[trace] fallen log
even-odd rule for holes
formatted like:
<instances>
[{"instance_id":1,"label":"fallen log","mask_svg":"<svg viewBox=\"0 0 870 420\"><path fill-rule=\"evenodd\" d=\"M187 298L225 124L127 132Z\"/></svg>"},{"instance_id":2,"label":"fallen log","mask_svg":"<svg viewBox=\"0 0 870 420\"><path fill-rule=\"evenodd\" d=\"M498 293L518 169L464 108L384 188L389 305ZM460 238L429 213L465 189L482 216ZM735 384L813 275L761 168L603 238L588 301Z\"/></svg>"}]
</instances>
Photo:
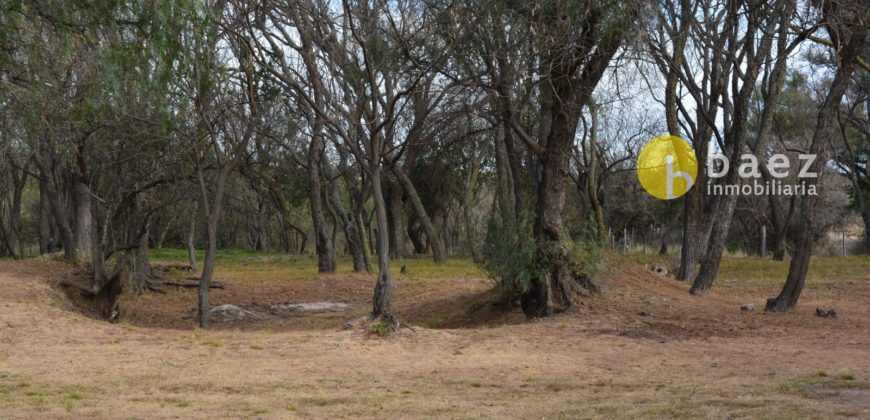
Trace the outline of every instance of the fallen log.
<instances>
[{"instance_id":1,"label":"fallen log","mask_svg":"<svg viewBox=\"0 0 870 420\"><path fill-rule=\"evenodd\" d=\"M193 271L193 267L188 264L167 264L165 265L156 265L152 267L155 269L163 272L167 272L175 270L180 271Z\"/></svg>"},{"instance_id":2,"label":"fallen log","mask_svg":"<svg viewBox=\"0 0 870 420\"><path fill-rule=\"evenodd\" d=\"M186 281L166 281L161 284L165 286L186 287L195 288L199 287L199 281L190 280ZM209 288L218 289L225 289L225 284L221 282L217 281L212 281Z\"/></svg>"}]
</instances>

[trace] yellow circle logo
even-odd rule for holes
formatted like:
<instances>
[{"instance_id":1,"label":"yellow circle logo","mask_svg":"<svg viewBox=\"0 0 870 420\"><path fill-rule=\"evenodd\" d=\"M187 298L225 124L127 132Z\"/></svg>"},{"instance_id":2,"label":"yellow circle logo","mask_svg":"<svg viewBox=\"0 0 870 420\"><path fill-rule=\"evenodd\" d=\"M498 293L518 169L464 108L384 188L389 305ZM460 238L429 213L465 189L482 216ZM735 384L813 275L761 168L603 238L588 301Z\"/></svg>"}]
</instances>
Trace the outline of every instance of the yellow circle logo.
<instances>
[{"instance_id":1,"label":"yellow circle logo","mask_svg":"<svg viewBox=\"0 0 870 420\"><path fill-rule=\"evenodd\" d=\"M654 138L642 148L637 161L637 173L640 183L647 192L655 197L665 200L677 198L683 195L693 186L697 176L698 164L693 148L685 141L679 137L671 135L662 135Z\"/></svg>"}]
</instances>

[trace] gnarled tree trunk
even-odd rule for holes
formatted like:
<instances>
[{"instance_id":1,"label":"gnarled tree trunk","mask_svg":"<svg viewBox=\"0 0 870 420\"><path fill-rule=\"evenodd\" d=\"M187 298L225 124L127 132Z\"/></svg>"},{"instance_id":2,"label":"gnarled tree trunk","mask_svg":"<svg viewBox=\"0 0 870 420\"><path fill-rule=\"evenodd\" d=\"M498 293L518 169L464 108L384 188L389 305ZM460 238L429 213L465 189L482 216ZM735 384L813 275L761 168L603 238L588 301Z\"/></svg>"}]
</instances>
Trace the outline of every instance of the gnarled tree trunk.
<instances>
[{"instance_id":1,"label":"gnarled tree trunk","mask_svg":"<svg viewBox=\"0 0 870 420\"><path fill-rule=\"evenodd\" d=\"M808 153L820 155L811 165L810 171L822 176L821 166L827 160L823 158L826 144L833 135L833 124L839 111L841 101L861 53L866 48L869 29L865 21L870 15L865 9L862 18L855 24L849 26L849 31L853 31L848 42L838 50L839 64L827 94L820 108L811 144ZM803 289L810 263L814 241L814 232L818 195L804 195L801 200L800 215L801 229L790 264L788 276L782 290L777 297L768 299L766 306L766 311L782 312L794 308ZM831 18L833 14L846 14L836 5L825 5L826 18ZM806 186L818 184L818 178L804 178L801 182ZM841 26L836 22L829 22L829 25ZM846 36L845 32L839 32L839 36Z\"/></svg>"},{"instance_id":2,"label":"gnarled tree trunk","mask_svg":"<svg viewBox=\"0 0 870 420\"><path fill-rule=\"evenodd\" d=\"M400 169L393 165L391 170L407 194L408 194L416 214L422 225L426 233L427 241L433 253L434 262L438 264L446 262L446 255L443 242L425 209L413 184L406 174Z\"/></svg>"},{"instance_id":3,"label":"gnarled tree trunk","mask_svg":"<svg viewBox=\"0 0 870 420\"><path fill-rule=\"evenodd\" d=\"M309 201L314 231L316 252L318 260L318 270L322 273L331 273L336 271L336 259L334 245L329 233L327 223L324 215L323 196L323 191L321 179L321 163L324 147L322 135L319 126L312 137L308 157L308 173Z\"/></svg>"}]
</instances>

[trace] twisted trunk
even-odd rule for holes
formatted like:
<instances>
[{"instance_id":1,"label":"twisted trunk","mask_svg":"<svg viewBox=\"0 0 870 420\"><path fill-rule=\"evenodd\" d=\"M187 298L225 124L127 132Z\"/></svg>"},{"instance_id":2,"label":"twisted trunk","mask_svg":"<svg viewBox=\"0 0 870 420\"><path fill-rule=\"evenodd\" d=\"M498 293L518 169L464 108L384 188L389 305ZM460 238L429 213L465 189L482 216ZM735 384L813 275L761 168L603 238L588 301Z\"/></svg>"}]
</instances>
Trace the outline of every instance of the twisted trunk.
<instances>
[{"instance_id":1,"label":"twisted trunk","mask_svg":"<svg viewBox=\"0 0 870 420\"><path fill-rule=\"evenodd\" d=\"M851 39L839 52L840 62L826 97L820 108L811 144L808 153L824 155L825 144L833 135L833 122L839 112L840 103L856 66L857 60L867 43L868 27L864 24L855 26L857 30L851 35ZM813 248L816 207L818 203L818 195L804 195L801 200L800 213L800 221L802 228L799 234L786 281L779 295L775 298L767 299L766 311L782 312L791 310L797 303L805 283ZM821 176L820 168L826 160L820 155L809 168ZM818 184L818 178L803 178L802 183L806 186Z\"/></svg>"},{"instance_id":2,"label":"twisted trunk","mask_svg":"<svg viewBox=\"0 0 870 420\"><path fill-rule=\"evenodd\" d=\"M321 161L324 148L323 139L318 126L309 146L308 163L309 201L314 231L316 252L318 260L318 271L322 273L331 273L336 271L336 258L333 243L329 233L328 226L324 215L323 194L321 179Z\"/></svg>"},{"instance_id":3,"label":"twisted trunk","mask_svg":"<svg viewBox=\"0 0 870 420\"><path fill-rule=\"evenodd\" d=\"M349 253L351 255L355 272L361 272L368 271L369 266L362 236L353 217L346 209L341 195L341 191L339 187L339 179L331 168L330 170L331 186L331 200L336 219L341 227L343 232Z\"/></svg>"},{"instance_id":4,"label":"twisted trunk","mask_svg":"<svg viewBox=\"0 0 870 420\"><path fill-rule=\"evenodd\" d=\"M434 262L438 264L446 262L446 255L443 242L435 227L425 209L416 189L411 181L405 173L394 165L391 170L403 188L408 194L416 215L420 221L426 233L427 242L432 250Z\"/></svg>"},{"instance_id":5,"label":"twisted trunk","mask_svg":"<svg viewBox=\"0 0 870 420\"><path fill-rule=\"evenodd\" d=\"M373 298L372 317L389 314L390 304L393 288L393 283L389 267L389 244L387 211L381 184L381 170L380 165L376 163L371 171L372 179L372 189L376 220L378 232L377 236L378 276L374 291Z\"/></svg>"}]
</instances>

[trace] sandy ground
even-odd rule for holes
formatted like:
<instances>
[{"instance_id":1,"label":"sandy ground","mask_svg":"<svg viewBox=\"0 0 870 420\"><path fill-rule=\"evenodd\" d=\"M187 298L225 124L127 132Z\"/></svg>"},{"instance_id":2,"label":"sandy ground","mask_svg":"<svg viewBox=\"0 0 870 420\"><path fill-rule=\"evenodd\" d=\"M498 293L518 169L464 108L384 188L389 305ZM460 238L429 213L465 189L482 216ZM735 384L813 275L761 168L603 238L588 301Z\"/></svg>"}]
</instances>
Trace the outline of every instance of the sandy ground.
<instances>
[{"instance_id":1,"label":"sandy ground","mask_svg":"<svg viewBox=\"0 0 870 420\"><path fill-rule=\"evenodd\" d=\"M125 300L123 322L113 325L86 317L54 283L73 270L62 263L42 259L0 263L0 418L328 418L332 417L447 418L563 418L616 417L795 418L870 417L870 273L856 273L853 280L823 279L808 289L797 311L783 316L740 311L739 306L750 301L758 308L777 290L763 285L725 283L703 299L687 295L688 285L651 273L643 266L610 255L607 268L597 277L605 292L578 311L538 321L526 321L517 310L504 313L491 307L490 281L475 276L419 280L399 278L395 310L416 327L385 338L339 327L342 323L367 311L373 276L351 275L324 276L315 280L249 282L219 275L228 288L214 293L214 304L231 303L257 311L281 302L342 301L350 304L349 310L219 324L210 332L192 330L193 291L181 289ZM835 305L840 316L835 320L815 317L815 307Z\"/></svg>"}]
</instances>

